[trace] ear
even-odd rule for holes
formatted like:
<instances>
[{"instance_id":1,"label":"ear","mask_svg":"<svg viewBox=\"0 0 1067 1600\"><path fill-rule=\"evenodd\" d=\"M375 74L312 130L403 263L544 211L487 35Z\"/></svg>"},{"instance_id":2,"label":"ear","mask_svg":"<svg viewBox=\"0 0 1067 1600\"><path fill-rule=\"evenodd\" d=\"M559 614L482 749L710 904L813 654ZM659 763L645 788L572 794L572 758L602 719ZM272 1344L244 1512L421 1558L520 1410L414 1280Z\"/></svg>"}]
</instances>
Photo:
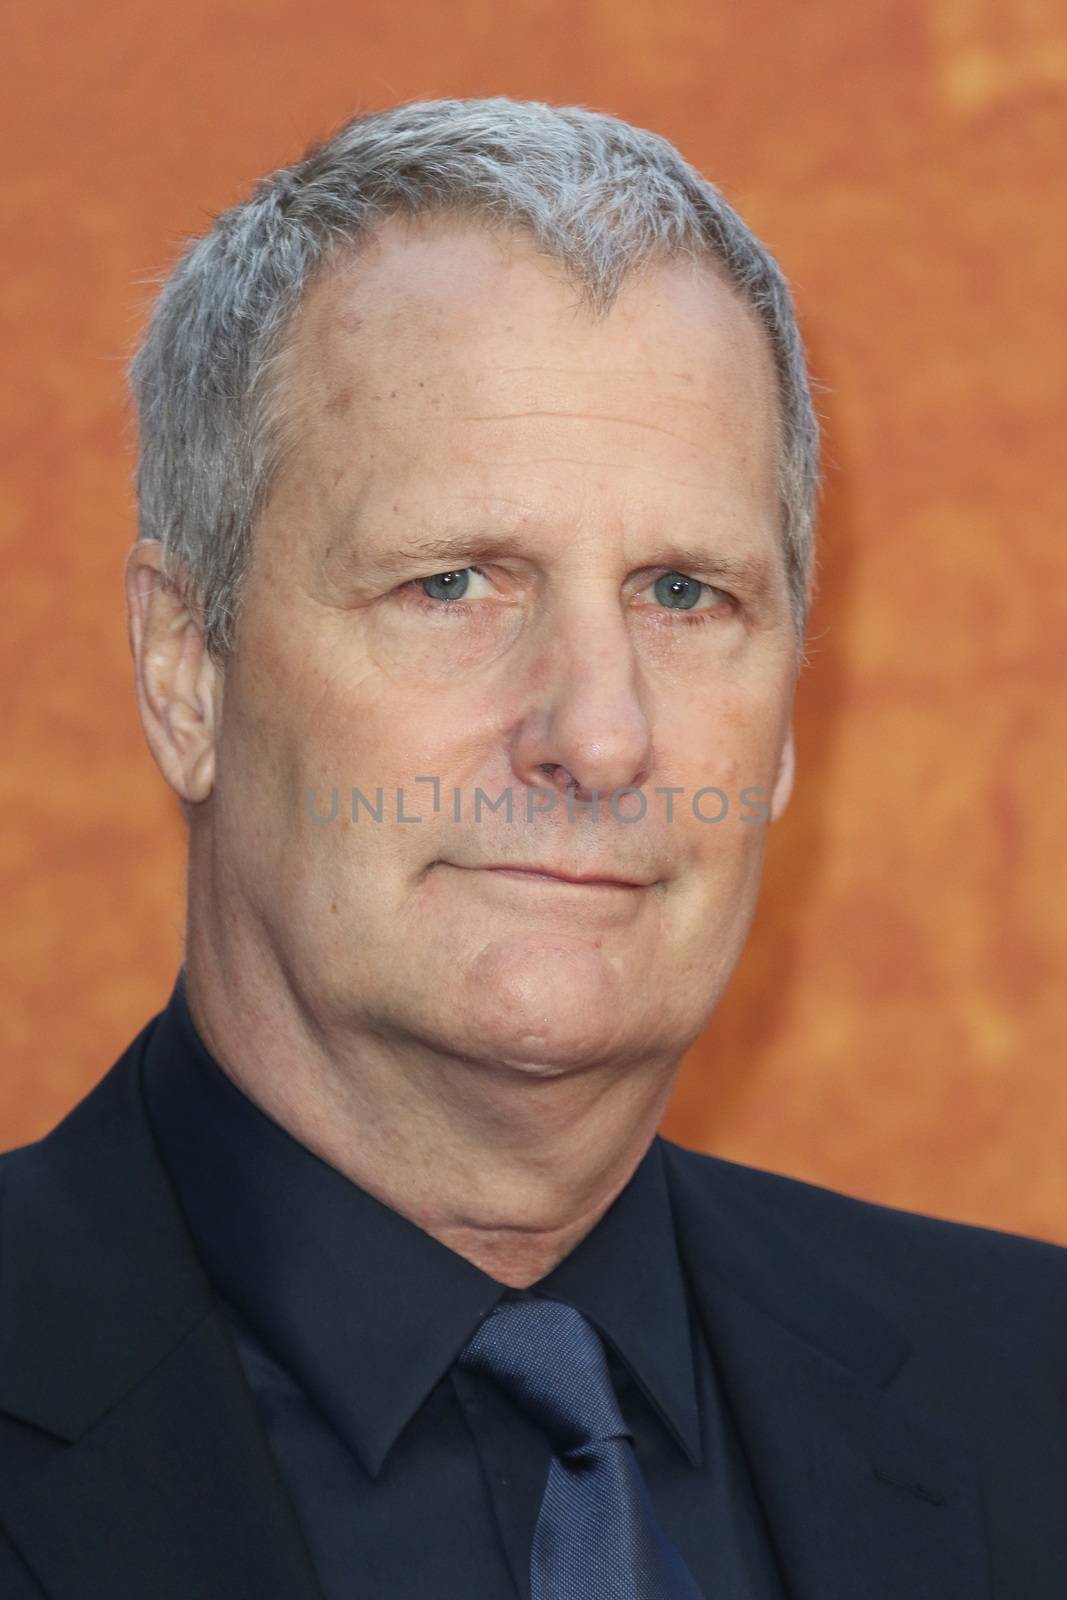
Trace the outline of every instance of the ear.
<instances>
[{"instance_id":1,"label":"ear","mask_svg":"<svg viewBox=\"0 0 1067 1600\"><path fill-rule=\"evenodd\" d=\"M134 662L136 696L146 739L154 758L168 784L184 802L195 803L208 799L213 789L217 714L221 708L222 673L207 653L201 621L164 574L161 544L156 540L138 540L128 552L124 572L129 640Z\"/></svg>"},{"instance_id":2,"label":"ear","mask_svg":"<svg viewBox=\"0 0 1067 1600\"><path fill-rule=\"evenodd\" d=\"M782 751L772 796L770 812L770 820L775 823L783 813L792 794L795 771L795 754L793 726L790 720Z\"/></svg>"}]
</instances>

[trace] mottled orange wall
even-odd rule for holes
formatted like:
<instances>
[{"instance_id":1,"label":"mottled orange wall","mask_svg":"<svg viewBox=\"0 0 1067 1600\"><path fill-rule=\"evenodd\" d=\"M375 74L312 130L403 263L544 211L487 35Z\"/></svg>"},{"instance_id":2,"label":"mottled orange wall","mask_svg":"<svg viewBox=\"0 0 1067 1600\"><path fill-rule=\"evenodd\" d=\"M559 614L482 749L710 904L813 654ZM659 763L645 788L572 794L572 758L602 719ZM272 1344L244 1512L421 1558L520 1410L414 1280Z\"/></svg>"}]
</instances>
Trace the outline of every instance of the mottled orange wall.
<instances>
[{"instance_id":1,"label":"mottled orange wall","mask_svg":"<svg viewBox=\"0 0 1067 1600\"><path fill-rule=\"evenodd\" d=\"M506 7L482 1L190 0L104 6L37 0L8 9L4 67L3 404L3 980L0 1148L39 1136L94 1082L169 991L180 948L183 837L178 810L145 751L132 697L119 575L133 527L122 367L158 274L183 236L355 110L424 95L503 93L599 106L664 132L719 184L778 253L794 283L823 396L829 469L812 661L798 703L799 787L789 814L772 833L762 909L726 1002L685 1065L666 1131L688 1143L884 1202L1067 1241L1062 686L1067 613L1064 473L1067 33L1059 0L746 0L522 0Z\"/></svg>"}]
</instances>

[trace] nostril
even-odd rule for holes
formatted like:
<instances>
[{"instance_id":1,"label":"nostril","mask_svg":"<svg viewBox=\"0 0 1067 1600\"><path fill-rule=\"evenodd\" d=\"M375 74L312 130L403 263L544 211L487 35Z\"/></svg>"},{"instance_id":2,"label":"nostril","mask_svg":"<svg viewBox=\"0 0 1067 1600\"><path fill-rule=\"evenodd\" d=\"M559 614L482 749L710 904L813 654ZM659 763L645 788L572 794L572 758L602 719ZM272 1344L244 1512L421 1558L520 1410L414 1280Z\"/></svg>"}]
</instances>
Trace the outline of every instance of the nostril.
<instances>
[{"instance_id":1,"label":"nostril","mask_svg":"<svg viewBox=\"0 0 1067 1600\"><path fill-rule=\"evenodd\" d=\"M580 787L577 779L565 768L557 764L543 764L541 769L555 786L562 791L572 788Z\"/></svg>"}]
</instances>

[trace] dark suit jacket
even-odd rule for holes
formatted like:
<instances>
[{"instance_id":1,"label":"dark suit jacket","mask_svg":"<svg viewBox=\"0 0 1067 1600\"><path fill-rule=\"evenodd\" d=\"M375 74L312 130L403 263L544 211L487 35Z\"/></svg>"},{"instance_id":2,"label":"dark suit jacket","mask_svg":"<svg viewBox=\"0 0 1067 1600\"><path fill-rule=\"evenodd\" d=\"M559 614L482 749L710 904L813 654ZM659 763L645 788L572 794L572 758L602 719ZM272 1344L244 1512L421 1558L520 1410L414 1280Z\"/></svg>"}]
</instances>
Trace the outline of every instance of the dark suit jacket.
<instances>
[{"instance_id":1,"label":"dark suit jacket","mask_svg":"<svg viewBox=\"0 0 1067 1600\"><path fill-rule=\"evenodd\" d=\"M681 1248L794 1600L1055 1600L1067 1596L1067 1249L890 1209L666 1144ZM140 1097L139 1063L151 1022L92 1092L43 1140L0 1157L0 1593L7 1600L317 1600L313 1569L231 1342L156 1153ZM441 1600L476 1600L452 1595L442 1573Z\"/></svg>"}]
</instances>

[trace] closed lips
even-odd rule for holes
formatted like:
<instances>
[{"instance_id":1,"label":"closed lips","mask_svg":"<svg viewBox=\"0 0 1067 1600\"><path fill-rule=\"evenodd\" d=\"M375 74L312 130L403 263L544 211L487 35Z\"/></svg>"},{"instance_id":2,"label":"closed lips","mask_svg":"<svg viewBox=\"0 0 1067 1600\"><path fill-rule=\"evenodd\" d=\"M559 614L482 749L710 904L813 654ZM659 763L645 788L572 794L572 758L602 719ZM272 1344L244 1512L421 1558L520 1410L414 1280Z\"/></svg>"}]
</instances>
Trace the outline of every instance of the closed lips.
<instances>
[{"instance_id":1,"label":"closed lips","mask_svg":"<svg viewBox=\"0 0 1067 1600\"><path fill-rule=\"evenodd\" d=\"M607 872L594 872L579 874L546 867L507 863L502 863L462 869L471 870L510 872L588 886L600 885L632 888L645 887L642 883Z\"/></svg>"}]
</instances>

